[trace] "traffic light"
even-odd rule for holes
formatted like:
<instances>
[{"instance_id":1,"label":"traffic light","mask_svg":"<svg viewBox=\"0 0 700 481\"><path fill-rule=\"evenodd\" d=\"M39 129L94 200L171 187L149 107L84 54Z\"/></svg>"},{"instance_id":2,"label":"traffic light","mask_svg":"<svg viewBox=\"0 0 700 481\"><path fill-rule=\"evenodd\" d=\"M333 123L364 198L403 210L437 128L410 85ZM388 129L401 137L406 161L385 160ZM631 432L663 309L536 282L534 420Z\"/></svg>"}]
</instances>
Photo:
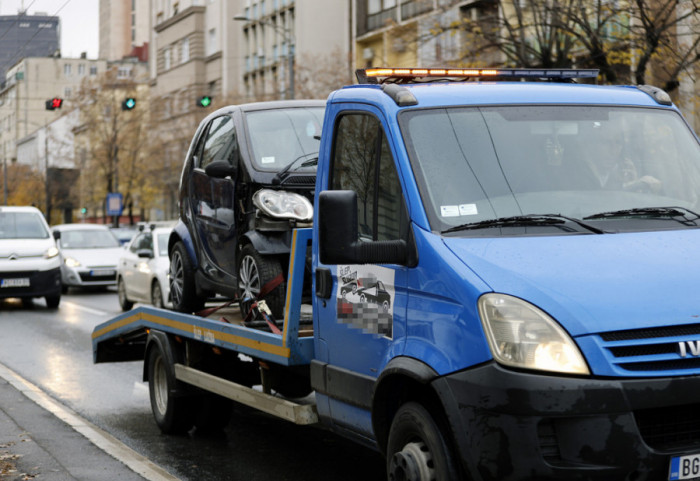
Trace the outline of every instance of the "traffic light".
<instances>
[{"instance_id":1,"label":"traffic light","mask_svg":"<svg viewBox=\"0 0 700 481\"><path fill-rule=\"evenodd\" d=\"M80 209L81 215L85 216L87 213L87 208L85 207L83 207Z\"/></svg>"},{"instance_id":2,"label":"traffic light","mask_svg":"<svg viewBox=\"0 0 700 481\"><path fill-rule=\"evenodd\" d=\"M62 105L63 99L59 98L54 98L47 100L45 104L47 110L51 110L60 109Z\"/></svg>"},{"instance_id":3,"label":"traffic light","mask_svg":"<svg viewBox=\"0 0 700 481\"><path fill-rule=\"evenodd\" d=\"M211 105L212 101L212 97L208 96L203 96L198 99L197 105L201 107L205 107L205 108Z\"/></svg>"},{"instance_id":4,"label":"traffic light","mask_svg":"<svg viewBox=\"0 0 700 481\"><path fill-rule=\"evenodd\" d=\"M136 99L131 97L124 99L122 103L122 110L133 110L136 104Z\"/></svg>"}]
</instances>

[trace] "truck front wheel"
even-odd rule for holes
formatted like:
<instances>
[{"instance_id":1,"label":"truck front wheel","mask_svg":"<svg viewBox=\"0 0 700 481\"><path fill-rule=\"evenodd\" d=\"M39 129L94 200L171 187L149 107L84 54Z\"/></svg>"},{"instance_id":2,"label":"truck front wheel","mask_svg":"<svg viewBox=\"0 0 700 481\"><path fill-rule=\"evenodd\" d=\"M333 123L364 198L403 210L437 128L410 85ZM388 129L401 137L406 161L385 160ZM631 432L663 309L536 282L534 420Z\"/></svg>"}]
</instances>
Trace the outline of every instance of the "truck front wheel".
<instances>
[{"instance_id":1,"label":"truck front wheel","mask_svg":"<svg viewBox=\"0 0 700 481\"><path fill-rule=\"evenodd\" d=\"M414 402L410 402L403 405L399 410L393 420L390 430L387 448L387 472L389 481L405 481L452 480L459 479L458 471L449 445L438 424L423 406Z\"/></svg>"},{"instance_id":2,"label":"truck front wheel","mask_svg":"<svg viewBox=\"0 0 700 481\"><path fill-rule=\"evenodd\" d=\"M179 397L173 395L177 381L175 377L173 366L169 364L159 346L154 346L148 356L148 371L150 402L156 423L162 432L166 434L177 434L187 432L194 424L194 417L196 413L193 407L192 398L187 396Z\"/></svg>"}]
</instances>

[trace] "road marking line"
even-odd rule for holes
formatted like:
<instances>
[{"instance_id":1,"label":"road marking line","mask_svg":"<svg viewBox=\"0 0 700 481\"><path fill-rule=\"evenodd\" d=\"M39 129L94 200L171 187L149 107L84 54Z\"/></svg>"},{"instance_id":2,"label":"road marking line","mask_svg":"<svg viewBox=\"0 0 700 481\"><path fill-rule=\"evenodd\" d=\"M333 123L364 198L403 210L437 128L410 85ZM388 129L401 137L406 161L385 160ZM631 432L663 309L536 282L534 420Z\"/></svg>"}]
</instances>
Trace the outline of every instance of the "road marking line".
<instances>
[{"instance_id":1,"label":"road marking line","mask_svg":"<svg viewBox=\"0 0 700 481\"><path fill-rule=\"evenodd\" d=\"M90 441L96 446L112 456L148 481L180 481L180 479L172 475L143 456L130 448L110 434L94 425L80 416L75 412L52 398L38 387L22 377L4 365L0 363L0 377L4 379L28 398L63 421Z\"/></svg>"},{"instance_id":2,"label":"road marking line","mask_svg":"<svg viewBox=\"0 0 700 481\"><path fill-rule=\"evenodd\" d=\"M73 302L68 301L64 301L63 300L62 305L66 305L78 310L84 311L93 314L103 316L109 314L105 311L103 311L84 306L81 305Z\"/></svg>"}]
</instances>

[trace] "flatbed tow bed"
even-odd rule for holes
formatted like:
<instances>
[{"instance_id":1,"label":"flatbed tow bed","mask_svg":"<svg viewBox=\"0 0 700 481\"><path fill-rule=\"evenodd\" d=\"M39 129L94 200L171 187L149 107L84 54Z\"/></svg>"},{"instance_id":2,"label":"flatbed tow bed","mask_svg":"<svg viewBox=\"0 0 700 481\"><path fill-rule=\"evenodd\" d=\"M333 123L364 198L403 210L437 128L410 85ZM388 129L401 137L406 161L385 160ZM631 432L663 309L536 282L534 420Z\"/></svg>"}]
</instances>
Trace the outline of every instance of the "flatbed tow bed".
<instances>
[{"instance_id":1,"label":"flatbed tow bed","mask_svg":"<svg viewBox=\"0 0 700 481\"><path fill-rule=\"evenodd\" d=\"M302 314L301 298L307 242L311 240L311 229L298 229L293 232L284 323L280 333L266 332L262 330L245 326L238 309L229 308L215 313L215 318L180 313L148 306L141 306L97 326L92 335L94 363L144 360L148 338L151 331L158 331L179 339L187 339L208 345L215 350L225 350L248 356L260 361L285 366L308 366L314 354L313 333L311 326L301 326ZM173 365L176 379L183 382L299 424L315 424L318 420L314 404L302 401L292 401L236 383L191 367L176 361Z\"/></svg>"}]
</instances>

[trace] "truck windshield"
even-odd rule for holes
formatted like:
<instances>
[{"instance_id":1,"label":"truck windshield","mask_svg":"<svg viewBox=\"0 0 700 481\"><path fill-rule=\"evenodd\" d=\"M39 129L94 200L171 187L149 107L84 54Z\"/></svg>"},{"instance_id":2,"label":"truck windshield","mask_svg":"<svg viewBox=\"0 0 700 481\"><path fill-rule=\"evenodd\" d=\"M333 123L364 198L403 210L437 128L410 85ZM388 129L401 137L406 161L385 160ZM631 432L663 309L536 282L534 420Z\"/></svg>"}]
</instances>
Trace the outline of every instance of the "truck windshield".
<instances>
[{"instance_id":1,"label":"truck windshield","mask_svg":"<svg viewBox=\"0 0 700 481\"><path fill-rule=\"evenodd\" d=\"M246 118L253 156L253 160L256 169L278 172L289 166L289 171L308 170L315 172L317 164L311 160L318 157L321 129L324 113L324 107L307 107L254 111L246 113ZM295 167L290 165L296 163Z\"/></svg>"},{"instance_id":2,"label":"truck windshield","mask_svg":"<svg viewBox=\"0 0 700 481\"><path fill-rule=\"evenodd\" d=\"M407 111L401 114L400 123L412 164L433 231L460 232L460 226L469 225L463 235L470 235L476 227L503 227L504 223L489 221L515 217L557 214L601 225L624 217L637 223L633 230L639 230L640 217L669 216L669 212L700 212L700 148L694 135L677 112L655 108L623 108L608 106L507 106L471 108L449 108ZM674 222L667 228L682 228L688 223Z\"/></svg>"}]
</instances>

